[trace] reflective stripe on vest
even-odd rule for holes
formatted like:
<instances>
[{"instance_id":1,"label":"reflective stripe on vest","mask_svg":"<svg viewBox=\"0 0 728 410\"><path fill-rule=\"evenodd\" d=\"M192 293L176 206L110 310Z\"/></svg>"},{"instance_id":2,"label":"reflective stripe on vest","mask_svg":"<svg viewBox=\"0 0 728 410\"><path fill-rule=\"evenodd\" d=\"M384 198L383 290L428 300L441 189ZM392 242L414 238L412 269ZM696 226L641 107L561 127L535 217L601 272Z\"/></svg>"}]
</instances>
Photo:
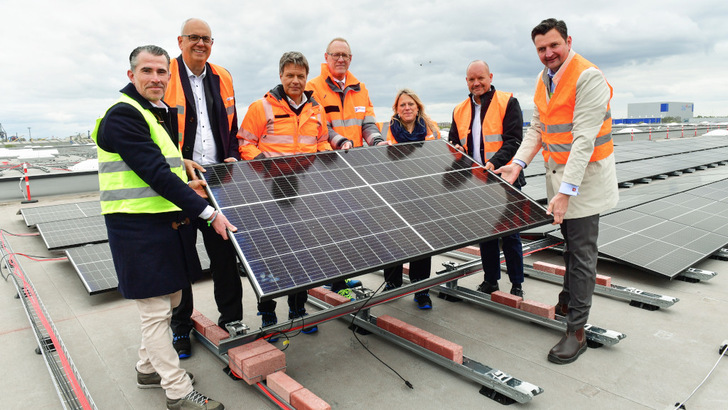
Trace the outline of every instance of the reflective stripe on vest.
<instances>
[{"instance_id":1,"label":"reflective stripe on vest","mask_svg":"<svg viewBox=\"0 0 728 410\"><path fill-rule=\"evenodd\" d=\"M549 99L547 94L546 85L542 79L538 79L534 100L542 125L542 152L545 162L552 158L556 163L563 164L567 162L572 146L573 138L573 115L576 91L576 85L580 76L585 70L596 66L576 53L564 71L555 91ZM613 153L613 143L611 129L611 110L608 102L601 127L595 139L594 150L590 158L590 162L601 160L607 157ZM610 92L610 100L612 95L612 88L607 81Z\"/></svg>"},{"instance_id":2,"label":"reflective stripe on vest","mask_svg":"<svg viewBox=\"0 0 728 410\"><path fill-rule=\"evenodd\" d=\"M177 108L178 124L178 140L180 149L183 145L186 122L186 100L182 85L182 81L189 81L185 67L180 68L177 58L170 60L170 69L171 77L165 94L164 101L169 105ZM232 78L227 70L219 66L208 63L213 74L218 76L220 80L220 96L224 105L228 122L227 133L232 129L235 115L235 101ZM195 102L191 102L193 106Z\"/></svg>"},{"instance_id":3,"label":"reflective stripe on vest","mask_svg":"<svg viewBox=\"0 0 728 410\"><path fill-rule=\"evenodd\" d=\"M502 135L503 129L503 121L508 103L513 94L495 90L495 91L484 117L481 126L481 134L484 158L486 161L492 158L495 154L503 145ZM458 134L460 141L460 145L467 151L467 138L471 131L473 116L471 99L469 98L457 105L454 111L453 116L457 124Z\"/></svg>"},{"instance_id":4,"label":"reflective stripe on vest","mask_svg":"<svg viewBox=\"0 0 728 410\"><path fill-rule=\"evenodd\" d=\"M161 213L181 210L177 206L161 196L140 178L123 160L120 155L106 151L97 146L99 169L100 198L102 214L115 213ZM142 114L150 129L150 136L153 141L160 149L171 169L183 182L187 181L183 159L178 149L171 140L167 132L152 112L144 108L136 101L126 95L122 95L116 103L126 103L137 109ZM96 141L99 126L102 119L98 119L91 137Z\"/></svg>"}]
</instances>

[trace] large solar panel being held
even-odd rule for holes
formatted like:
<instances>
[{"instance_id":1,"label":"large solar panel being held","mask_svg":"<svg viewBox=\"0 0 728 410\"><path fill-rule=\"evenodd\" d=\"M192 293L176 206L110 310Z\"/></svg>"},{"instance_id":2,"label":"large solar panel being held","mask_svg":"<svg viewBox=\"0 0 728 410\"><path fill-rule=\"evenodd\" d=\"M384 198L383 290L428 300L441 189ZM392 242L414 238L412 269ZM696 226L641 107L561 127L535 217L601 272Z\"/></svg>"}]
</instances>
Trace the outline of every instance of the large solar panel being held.
<instances>
[{"instance_id":1,"label":"large solar panel being held","mask_svg":"<svg viewBox=\"0 0 728 410\"><path fill-rule=\"evenodd\" d=\"M549 223L545 210L519 191L476 164L442 140L400 144L222 164L208 167L204 175L216 204L239 230L233 236L254 289L262 301L322 284L450 250L468 244Z\"/></svg>"}]
</instances>

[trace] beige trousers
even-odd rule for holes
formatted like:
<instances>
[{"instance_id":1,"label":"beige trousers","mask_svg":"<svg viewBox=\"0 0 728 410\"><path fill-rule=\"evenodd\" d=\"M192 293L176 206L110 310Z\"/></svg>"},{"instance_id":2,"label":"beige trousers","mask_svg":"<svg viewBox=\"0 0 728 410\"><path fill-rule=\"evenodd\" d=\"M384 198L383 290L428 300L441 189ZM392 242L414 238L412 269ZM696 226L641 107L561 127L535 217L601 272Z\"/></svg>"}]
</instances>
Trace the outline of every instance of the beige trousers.
<instances>
[{"instance_id":1,"label":"beige trousers","mask_svg":"<svg viewBox=\"0 0 728 410\"><path fill-rule=\"evenodd\" d=\"M147 374L157 372L161 378L161 386L165 391L167 397L171 399L178 399L184 397L193 390L192 383L185 370L180 368L180 361L172 343L173 337L170 322L173 308L180 304L181 290L172 294L144 299L137 299L136 303L140 314L142 339L139 351L139 360L136 365L137 371Z\"/></svg>"}]
</instances>

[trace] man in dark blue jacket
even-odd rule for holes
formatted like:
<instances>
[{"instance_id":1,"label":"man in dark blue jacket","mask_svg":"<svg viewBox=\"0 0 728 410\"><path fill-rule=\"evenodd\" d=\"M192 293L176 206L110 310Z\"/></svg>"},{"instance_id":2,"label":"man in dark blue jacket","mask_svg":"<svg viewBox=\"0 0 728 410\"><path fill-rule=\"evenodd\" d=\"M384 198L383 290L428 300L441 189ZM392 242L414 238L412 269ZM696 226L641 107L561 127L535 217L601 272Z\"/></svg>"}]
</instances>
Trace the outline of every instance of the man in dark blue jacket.
<instances>
[{"instance_id":1,"label":"man in dark blue jacket","mask_svg":"<svg viewBox=\"0 0 728 410\"><path fill-rule=\"evenodd\" d=\"M141 319L142 340L136 370L138 388L162 387L165 391L168 409L224 409L223 405L195 391L192 386L193 377L180 368L179 359L172 345L172 333L169 324L173 309L179 302L182 289L188 287L190 282L200 276L201 268L194 246L197 218L203 218L222 237L227 238L227 230L236 230L223 215L213 208L193 190L205 182L194 181L188 186L182 157L171 138L177 127L168 106L161 101L169 79L169 57L163 48L149 45L136 48L130 55L130 69L127 73L131 83L121 90L122 96L97 123L92 136L98 145L100 195L101 206L105 219L112 256L119 281L119 290L125 298L135 300Z\"/></svg>"}]
</instances>

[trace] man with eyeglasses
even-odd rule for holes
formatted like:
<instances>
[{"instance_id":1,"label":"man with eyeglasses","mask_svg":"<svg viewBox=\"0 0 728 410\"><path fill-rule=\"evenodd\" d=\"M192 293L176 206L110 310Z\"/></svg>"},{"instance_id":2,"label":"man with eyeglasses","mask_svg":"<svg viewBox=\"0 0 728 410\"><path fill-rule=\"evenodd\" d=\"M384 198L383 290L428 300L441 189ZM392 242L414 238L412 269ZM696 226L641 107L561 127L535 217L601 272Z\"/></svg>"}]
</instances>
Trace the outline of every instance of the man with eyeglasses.
<instances>
[{"instance_id":1,"label":"man with eyeglasses","mask_svg":"<svg viewBox=\"0 0 728 410\"><path fill-rule=\"evenodd\" d=\"M202 166L222 162L233 162L239 159L237 132L238 126L232 77L226 69L207 62L213 42L209 25L203 20L192 18L184 21L178 43L182 54L170 63L171 78L164 99L170 106L177 107L179 133L175 135L187 167L202 170ZM235 249L230 241L225 241L205 224L199 224L206 250L209 257L211 274L214 284L214 295L220 316L217 324L224 329L225 324L243 319L242 288ZM193 326L191 316L193 309L192 288L183 289L181 303L174 311L172 319L173 343L180 359L190 358L192 352L189 334Z\"/></svg>"},{"instance_id":2,"label":"man with eyeglasses","mask_svg":"<svg viewBox=\"0 0 728 410\"><path fill-rule=\"evenodd\" d=\"M368 146L388 144L379 131L367 88L348 70L353 57L348 41L338 36L329 42L324 56L326 63L321 64L321 74L307 83L306 89L314 91L314 98L323 106L329 133L329 142L334 149L347 149L363 146L365 141ZM354 293L348 288L362 285L359 280L336 281L331 286L331 290L351 299L355 299Z\"/></svg>"}]
</instances>

